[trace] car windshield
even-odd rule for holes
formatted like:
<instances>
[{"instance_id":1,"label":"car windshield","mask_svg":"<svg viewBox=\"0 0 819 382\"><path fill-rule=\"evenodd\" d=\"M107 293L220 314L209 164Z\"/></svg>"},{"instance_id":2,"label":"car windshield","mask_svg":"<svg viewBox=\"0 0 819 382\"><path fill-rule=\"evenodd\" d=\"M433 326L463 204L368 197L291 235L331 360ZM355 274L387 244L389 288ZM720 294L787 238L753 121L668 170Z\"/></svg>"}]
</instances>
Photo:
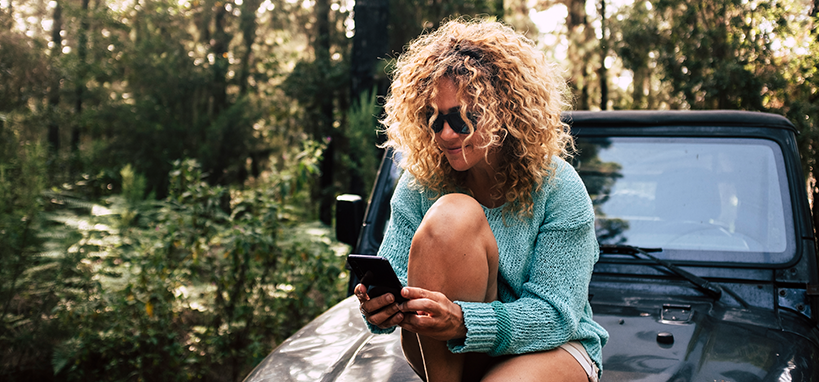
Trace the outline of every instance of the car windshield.
<instances>
[{"instance_id":1,"label":"car windshield","mask_svg":"<svg viewBox=\"0 0 819 382\"><path fill-rule=\"evenodd\" d=\"M794 255L793 222L781 150L774 142L762 139L706 138L608 137L604 138L577 138L578 151L574 163L587 188L595 207L598 241L602 244L624 244L642 247L658 247L664 250L657 255L668 259L703 262L731 262L765 264L788 262Z\"/></svg>"}]
</instances>

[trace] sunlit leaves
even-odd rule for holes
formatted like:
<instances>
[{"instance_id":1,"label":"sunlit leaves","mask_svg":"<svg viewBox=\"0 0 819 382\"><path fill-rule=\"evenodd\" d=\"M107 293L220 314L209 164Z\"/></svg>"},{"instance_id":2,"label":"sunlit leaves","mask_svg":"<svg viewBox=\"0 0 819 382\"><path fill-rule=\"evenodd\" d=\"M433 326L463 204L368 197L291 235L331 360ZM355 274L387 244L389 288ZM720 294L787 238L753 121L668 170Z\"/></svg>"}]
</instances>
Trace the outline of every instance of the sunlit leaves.
<instances>
[{"instance_id":1,"label":"sunlit leaves","mask_svg":"<svg viewBox=\"0 0 819 382\"><path fill-rule=\"evenodd\" d=\"M281 225L280 201L289 199L276 194L278 182L288 182L289 177L274 178L267 187L243 191L232 191L207 185L196 161L177 161L171 174L170 197L163 203L126 199L124 195L140 193L125 189L123 195L110 198L106 214L78 217L92 223L74 227L85 237L118 236L119 240L81 240L84 253L105 254L90 257L86 275L100 283L92 292L97 298L87 302L76 301L63 312L94 311L91 315L66 315L65 319L76 323L80 331L80 341L68 340L61 348L55 370L71 379L119 379L131 374L152 378L182 380L216 372L224 372L229 365L241 367L227 372L243 374L270 349L264 344L281 340L343 295L343 258L332 251L323 228L300 229ZM311 167L317 153L308 149L295 156L294 176ZM134 209L136 218L116 232L96 230L106 222L124 224L117 214ZM138 179L138 175L123 171L123 176ZM122 183L139 186L139 182L129 181ZM154 361L164 359L161 369Z\"/></svg>"}]
</instances>

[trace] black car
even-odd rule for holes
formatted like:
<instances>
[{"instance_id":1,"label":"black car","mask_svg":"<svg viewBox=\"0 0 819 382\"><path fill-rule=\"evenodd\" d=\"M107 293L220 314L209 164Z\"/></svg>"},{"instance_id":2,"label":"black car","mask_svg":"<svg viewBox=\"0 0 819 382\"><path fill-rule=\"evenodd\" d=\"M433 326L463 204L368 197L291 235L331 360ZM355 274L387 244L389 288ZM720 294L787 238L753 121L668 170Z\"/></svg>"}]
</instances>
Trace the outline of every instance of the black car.
<instances>
[{"instance_id":1,"label":"black car","mask_svg":"<svg viewBox=\"0 0 819 382\"><path fill-rule=\"evenodd\" d=\"M783 117L763 113L732 111L619 111L611 112L571 112L563 115L576 137L577 152L572 160L594 203L600 258L594 269L589 291L595 318L612 336L603 350L603 381L819 381L819 273L809 203L792 124ZM365 328L355 297L345 299L281 344L247 377L247 381L420 381L403 359L398 334L374 335ZM339 198L337 221L339 239L351 243L355 253L376 254L389 216L389 200L400 172L387 152L365 212L361 199L347 194Z\"/></svg>"}]
</instances>

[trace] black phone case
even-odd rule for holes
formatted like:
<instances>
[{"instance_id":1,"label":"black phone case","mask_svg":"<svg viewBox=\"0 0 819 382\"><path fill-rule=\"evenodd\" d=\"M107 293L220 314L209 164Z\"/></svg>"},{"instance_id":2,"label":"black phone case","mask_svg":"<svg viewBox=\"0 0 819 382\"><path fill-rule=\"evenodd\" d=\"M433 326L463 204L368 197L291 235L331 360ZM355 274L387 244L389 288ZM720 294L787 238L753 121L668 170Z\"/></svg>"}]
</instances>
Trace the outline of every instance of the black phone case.
<instances>
[{"instance_id":1,"label":"black phone case","mask_svg":"<svg viewBox=\"0 0 819 382\"><path fill-rule=\"evenodd\" d=\"M352 254L348 256L347 261L351 268L358 278L360 283L368 287L368 294L371 299L390 292L395 298L396 303L400 303L407 300L401 296L400 292L403 286L398 279L388 260L382 257L376 256Z\"/></svg>"}]
</instances>

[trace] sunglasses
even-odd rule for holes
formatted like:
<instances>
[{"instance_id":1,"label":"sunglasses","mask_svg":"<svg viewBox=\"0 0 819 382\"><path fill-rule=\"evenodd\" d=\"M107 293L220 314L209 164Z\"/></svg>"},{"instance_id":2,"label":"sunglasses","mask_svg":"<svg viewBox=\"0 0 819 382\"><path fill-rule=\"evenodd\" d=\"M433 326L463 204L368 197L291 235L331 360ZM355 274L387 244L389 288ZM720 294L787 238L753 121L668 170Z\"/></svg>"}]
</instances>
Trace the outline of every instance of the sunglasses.
<instances>
[{"instance_id":1,"label":"sunglasses","mask_svg":"<svg viewBox=\"0 0 819 382\"><path fill-rule=\"evenodd\" d=\"M454 111L448 114L438 114L438 117L432 122L432 131L437 134L443 130L444 122L447 122L453 131L459 134L470 134L470 129L467 123L462 118L459 111ZM478 115L469 112L465 114L473 126L477 126L478 120ZM432 113L430 111L427 120L431 117Z\"/></svg>"}]
</instances>

